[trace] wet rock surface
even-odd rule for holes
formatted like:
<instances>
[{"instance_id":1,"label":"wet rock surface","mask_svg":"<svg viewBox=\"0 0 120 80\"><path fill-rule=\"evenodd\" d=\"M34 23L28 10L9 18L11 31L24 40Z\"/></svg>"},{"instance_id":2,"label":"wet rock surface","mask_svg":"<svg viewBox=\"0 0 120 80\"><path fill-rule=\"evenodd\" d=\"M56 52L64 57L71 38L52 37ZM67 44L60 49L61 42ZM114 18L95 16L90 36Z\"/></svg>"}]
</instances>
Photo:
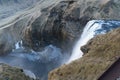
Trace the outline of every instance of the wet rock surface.
<instances>
[{"instance_id":1,"label":"wet rock surface","mask_svg":"<svg viewBox=\"0 0 120 80\"><path fill-rule=\"evenodd\" d=\"M34 11L29 11L25 14L22 14L15 19L16 20L11 22L13 23L9 25L6 24L1 26L3 32L0 34L4 33L4 35L8 35L4 32L6 31L10 32L10 36L11 34L13 39L16 38L16 39L12 41L14 44L18 41L23 40L23 44L26 48L31 49L35 49L33 50L37 51L41 50L44 47L50 44L52 44L60 48L64 51L69 51L71 50L74 43L80 36L81 32L82 32L84 27L88 21L94 19L119 20L120 16L118 15L120 10L119 6L120 2L115 0L109 0L106 2L102 2L95 0L94 1L88 0L85 1L81 0L77 0L75 1L63 1L55 3L48 5L46 5L46 8L44 3L39 4L42 6L36 6L38 7L32 10ZM2 43L1 41L1 46L4 48L2 45L6 45L6 43ZM3 29L6 25L7 27ZM12 33L12 31L14 32L16 33ZM8 48L6 51L8 50L9 52ZM19 36L19 40L18 38ZM12 45L11 43L10 45Z\"/></svg>"},{"instance_id":2,"label":"wet rock surface","mask_svg":"<svg viewBox=\"0 0 120 80\"><path fill-rule=\"evenodd\" d=\"M71 47L68 46L72 46L76 38L80 36L78 36L76 35L81 33L79 32L82 32L83 27L80 26L80 21L78 15L79 17L79 8L75 6L75 8L71 5L77 4L75 3L70 3L69 1L67 2L61 2L56 6L51 9L49 8L43 9L42 12L41 16L36 19L32 24L32 25L29 29L25 30L28 31L27 35L25 35L24 39L27 39L26 41L26 43L28 39L28 42L28 46L30 46L35 50L39 50L39 46L40 47L44 46L43 47L47 45L52 44L63 49L67 50ZM32 43L30 44L29 45L29 40ZM28 38L25 37L30 37ZM77 12L74 12L75 11Z\"/></svg>"},{"instance_id":3,"label":"wet rock surface","mask_svg":"<svg viewBox=\"0 0 120 80\"><path fill-rule=\"evenodd\" d=\"M71 51L73 45L76 40L80 35L85 25L89 20L96 19L115 20L119 20L119 15L118 15L120 10L119 9L119 1L116 2L115 0L109 0L106 2L100 2L96 0L92 1L86 0L85 2L81 0L77 0L79 1L63 1L56 5L56 6L43 9L40 16L36 19L28 29L26 29L27 34L25 34L24 41L26 46L30 47L35 50L39 50L41 46L42 47L43 47L49 44L52 44L56 46L69 51L70 49ZM117 12L117 14L114 14L114 12Z\"/></svg>"},{"instance_id":4,"label":"wet rock surface","mask_svg":"<svg viewBox=\"0 0 120 80\"><path fill-rule=\"evenodd\" d=\"M100 0L102 1L94 0L79 0L73 1L65 0L67 1L57 0L45 0L45 3L44 1L35 5L35 6L14 16L6 19L7 20L1 20L0 23L0 53L1 55L6 54L12 52L15 48L16 47L15 44L20 41L24 42L23 43L22 45L26 52L27 53L32 49L37 52L42 50L45 47L51 44L61 49L63 53L64 52L69 52L70 54L73 47L74 44L80 36L82 32L84 27L89 20L97 19L114 20L120 20L120 1L118 0L106 0L108 1ZM83 48L83 52L88 53L90 49L89 45L88 48L84 47ZM51 76L50 79L53 80L57 75L56 73L54 78L53 74L54 76L54 72L49 75ZM72 76L65 77L60 73L61 74L57 73L61 76L63 76L61 79L65 78L67 80ZM74 76L78 78L76 79L74 77L70 80L80 80L77 75ZM19 52L23 52L20 48ZM72 75L71 72L69 72L67 73ZM72 69L74 68L70 68L68 70ZM25 80L23 79L19 78L22 80ZM92 44L90 43L89 43L90 45ZM94 61L96 59L95 57ZM86 57L85 60L87 59ZM72 70L75 71L77 70Z\"/></svg>"}]
</instances>

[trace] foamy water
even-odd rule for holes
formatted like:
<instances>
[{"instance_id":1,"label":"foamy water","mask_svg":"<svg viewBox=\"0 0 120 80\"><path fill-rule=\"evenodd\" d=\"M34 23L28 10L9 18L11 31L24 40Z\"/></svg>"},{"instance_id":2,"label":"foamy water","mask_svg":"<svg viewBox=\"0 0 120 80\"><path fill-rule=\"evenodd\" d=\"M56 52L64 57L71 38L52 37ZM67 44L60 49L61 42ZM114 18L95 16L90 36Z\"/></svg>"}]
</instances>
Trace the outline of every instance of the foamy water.
<instances>
[{"instance_id":1,"label":"foamy water","mask_svg":"<svg viewBox=\"0 0 120 80\"><path fill-rule=\"evenodd\" d=\"M73 49L72 54L68 62L69 64L70 62L82 57L83 53L80 49L80 48L86 44L87 44L87 42L95 36L100 34L104 34L109 31L111 31L111 30L120 26L120 21L111 21L97 20L91 20L93 21L89 21L85 27L82 34L81 35L81 36L76 44Z\"/></svg>"},{"instance_id":2,"label":"foamy water","mask_svg":"<svg viewBox=\"0 0 120 80\"><path fill-rule=\"evenodd\" d=\"M16 48L12 53L9 54L4 56L0 56L0 63L3 63L8 64L8 65L17 67L23 69L24 73L30 77L34 78L34 79L36 78L42 80L40 79L44 80L48 80L47 79L48 72L55 68L56 68L62 64L63 56L60 49L54 46L50 45L46 47L45 48L43 51L39 52L32 51L28 53L21 53L23 52L16 53L16 51L15 50L20 49L21 49L21 45L18 41L15 46L16 46Z\"/></svg>"}]
</instances>

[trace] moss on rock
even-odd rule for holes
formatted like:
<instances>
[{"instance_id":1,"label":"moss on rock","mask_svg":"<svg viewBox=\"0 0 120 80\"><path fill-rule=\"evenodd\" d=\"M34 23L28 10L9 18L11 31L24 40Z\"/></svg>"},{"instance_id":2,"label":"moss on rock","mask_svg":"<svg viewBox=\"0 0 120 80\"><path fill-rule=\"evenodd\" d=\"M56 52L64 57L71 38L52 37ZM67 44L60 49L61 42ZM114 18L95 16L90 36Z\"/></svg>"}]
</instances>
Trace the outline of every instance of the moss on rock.
<instances>
[{"instance_id":1,"label":"moss on rock","mask_svg":"<svg viewBox=\"0 0 120 80\"><path fill-rule=\"evenodd\" d=\"M1 62L0 67L0 80L34 80L30 78L24 74L22 69L19 69L15 67L11 67L5 64L2 64Z\"/></svg>"},{"instance_id":2,"label":"moss on rock","mask_svg":"<svg viewBox=\"0 0 120 80\"><path fill-rule=\"evenodd\" d=\"M112 63L116 61L120 56L120 28L115 30L114 30L104 35L100 35L92 39L92 40L88 42L88 44L84 46L85 49L89 48L87 52L82 58L72 62L73 63L67 64L69 65L64 65L61 67L50 72L49 76L49 80L97 80L99 76L103 73L110 67Z\"/></svg>"}]
</instances>

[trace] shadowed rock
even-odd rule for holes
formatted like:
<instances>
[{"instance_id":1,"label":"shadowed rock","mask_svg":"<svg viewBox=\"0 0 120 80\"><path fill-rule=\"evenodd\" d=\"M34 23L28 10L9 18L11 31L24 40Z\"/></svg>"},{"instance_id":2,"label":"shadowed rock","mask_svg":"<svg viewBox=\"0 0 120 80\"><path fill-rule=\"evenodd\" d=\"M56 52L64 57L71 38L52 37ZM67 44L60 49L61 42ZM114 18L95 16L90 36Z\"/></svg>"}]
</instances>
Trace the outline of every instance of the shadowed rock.
<instances>
[{"instance_id":1,"label":"shadowed rock","mask_svg":"<svg viewBox=\"0 0 120 80\"><path fill-rule=\"evenodd\" d=\"M104 4L97 0L89 0L83 1L85 0L67 1L55 2L56 0L54 2L49 5L47 4L46 6L45 4L41 2L40 4L35 6L33 10L33 8L25 12L19 16L13 21L12 20L12 25L8 25L6 24L1 26L3 31L2 33L6 33L4 31L4 29L10 29L6 31L10 32L10 36L11 35L14 35L14 37L12 36L14 45L17 41L23 40L23 46L27 48L28 49L35 49L33 50L37 51L41 50L44 47L50 44L52 44L60 48L64 51L69 51L71 50L73 45L75 42L80 36L81 32L82 32L84 27L89 20L96 19L116 20L119 20L120 18L119 14L120 9L119 7L120 1L118 0L107 0ZM1 43L1 46L6 45L6 43ZM17 32L14 33L11 33L12 32L11 29ZM3 28L7 26L7 28ZM47 0L46 4L48 2ZM6 35L8 34L3 34ZM19 40L18 38L19 36ZM10 45L12 45L11 43Z\"/></svg>"}]
</instances>

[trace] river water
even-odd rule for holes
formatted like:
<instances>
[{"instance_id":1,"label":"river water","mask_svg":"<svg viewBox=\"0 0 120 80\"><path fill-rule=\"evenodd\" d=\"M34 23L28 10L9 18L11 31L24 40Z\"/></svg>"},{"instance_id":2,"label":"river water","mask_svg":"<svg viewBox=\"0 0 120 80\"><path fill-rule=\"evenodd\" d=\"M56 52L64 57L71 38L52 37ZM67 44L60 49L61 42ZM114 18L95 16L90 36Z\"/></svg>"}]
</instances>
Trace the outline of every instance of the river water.
<instances>
[{"instance_id":1,"label":"river water","mask_svg":"<svg viewBox=\"0 0 120 80\"><path fill-rule=\"evenodd\" d=\"M55 68L56 68L62 64L63 56L60 49L55 47L55 46L50 45L46 47L43 51L39 52L30 51L32 52L30 53L20 53L22 52L16 53L15 50L11 53L7 55L1 56L0 57L0 63L5 63L10 65L13 66L20 68L23 68L21 69L25 70L25 73L34 78L36 78L42 80L47 80L47 78L48 72ZM16 45L16 49L17 48L16 50L22 48L23 47L18 46L18 42ZM30 72L26 73L26 69L28 71Z\"/></svg>"},{"instance_id":2,"label":"river water","mask_svg":"<svg viewBox=\"0 0 120 80\"><path fill-rule=\"evenodd\" d=\"M112 21L96 20L91 20L93 21L89 21L87 25L85 27L82 34L81 35L79 39L75 45L72 52L70 59L67 61L65 60L66 56L60 51L62 50L52 45L50 45L44 48L44 50L40 52L36 52L32 50L28 53L22 52L23 49L24 51L24 47L22 45L22 41L17 42L15 45L15 49L13 49L13 52L9 54L2 56L0 56L0 63L5 63L10 65L13 66L23 69L26 75L29 75L31 77L37 79L35 78L42 80L47 80L48 78L48 73L52 70L58 67L64 63L69 63L77 59L82 57L83 53L80 49L80 47L86 44L89 40L97 35L101 34L105 34L110 31L116 28L120 27L120 21Z\"/></svg>"},{"instance_id":3,"label":"river water","mask_svg":"<svg viewBox=\"0 0 120 80\"><path fill-rule=\"evenodd\" d=\"M92 20L88 22L84 28L83 33L81 34L79 39L75 45L73 49L72 54L68 62L69 64L72 60L73 61L81 57L82 57L83 53L80 49L80 48L86 44L87 44L88 41L94 37L101 34L105 34L110 31L116 28L120 27L120 21L106 20Z\"/></svg>"}]
</instances>

